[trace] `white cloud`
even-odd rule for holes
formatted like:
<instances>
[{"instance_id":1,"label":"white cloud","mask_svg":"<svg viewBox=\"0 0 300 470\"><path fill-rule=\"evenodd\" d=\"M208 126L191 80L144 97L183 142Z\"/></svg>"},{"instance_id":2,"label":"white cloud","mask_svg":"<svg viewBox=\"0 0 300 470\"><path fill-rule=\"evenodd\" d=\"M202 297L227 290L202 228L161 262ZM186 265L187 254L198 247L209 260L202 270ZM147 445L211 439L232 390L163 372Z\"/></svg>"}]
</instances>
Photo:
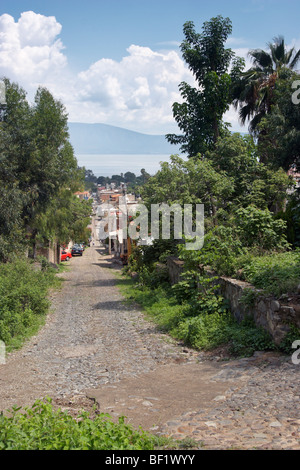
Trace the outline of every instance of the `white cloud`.
<instances>
[{"instance_id":1,"label":"white cloud","mask_svg":"<svg viewBox=\"0 0 300 470\"><path fill-rule=\"evenodd\" d=\"M30 11L22 13L17 23L14 18L7 14L0 16L0 76L6 76L22 85L29 93L40 84L45 85L53 83L67 64L66 56L62 53L63 45L61 41L57 37L60 33L62 26L58 23L54 17L48 17Z\"/></svg>"},{"instance_id":2,"label":"white cloud","mask_svg":"<svg viewBox=\"0 0 300 470\"><path fill-rule=\"evenodd\" d=\"M0 77L6 76L20 84L28 93L30 100L39 85L45 86L64 103L69 114L70 121L106 123L142 132L164 134L178 131L172 112L173 102L182 100L178 87L182 80L194 84L192 75L176 50L154 51L148 47L142 47L138 45L130 45L125 56L119 61L103 58L90 65L88 69L82 71L77 75L72 74L68 67L67 59L62 42L59 38L62 28L55 17L48 17L29 11L22 13L18 21L8 14L0 15ZM228 115L228 119L235 129L238 124L236 114L231 111ZM248 50L244 48L234 49L237 55L246 57Z\"/></svg>"},{"instance_id":3,"label":"white cloud","mask_svg":"<svg viewBox=\"0 0 300 470\"><path fill-rule=\"evenodd\" d=\"M156 45L161 46L167 46L179 48L181 46L181 42L179 41L173 40L169 40L171 41L165 41L157 42Z\"/></svg>"},{"instance_id":4,"label":"white cloud","mask_svg":"<svg viewBox=\"0 0 300 470\"><path fill-rule=\"evenodd\" d=\"M91 65L88 69L81 72L76 76L69 70L63 44L59 38L62 28L55 18L28 11L23 13L17 21L11 16L7 14L0 16L0 77L6 76L12 80L18 82L28 93L28 98L32 99L36 90L39 85L45 86L66 105L70 120L86 122L103 122L149 133L160 133L173 132L177 127L172 114L172 103L181 99L178 86L182 80L191 81L191 74L177 53L172 50L154 53L150 48L132 45L127 49L127 54L119 61L108 59L101 59Z\"/></svg>"},{"instance_id":5,"label":"white cloud","mask_svg":"<svg viewBox=\"0 0 300 470\"><path fill-rule=\"evenodd\" d=\"M173 51L161 53L152 51L151 48L132 45L127 50L128 54L119 62L108 59L102 59L93 64L89 68L78 75L75 88L75 101L70 108L70 120L76 120L76 108L81 105L81 118L88 122L104 122L150 133L164 133L174 126L174 119L172 113L172 105L174 101L181 99L178 87L179 83L184 80L188 81L192 80L191 74L177 53Z\"/></svg>"},{"instance_id":6,"label":"white cloud","mask_svg":"<svg viewBox=\"0 0 300 470\"><path fill-rule=\"evenodd\" d=\"M253 64L249 56L249 48L241 47L239 48L233 48L232 50L235 52L236 56L240 57L245 59L245 70L248 70L251 66L252 68Z\"/></svg>"},{"instance_id":7,"label":"white cloud","mask_svg":"<svg viewBox=\"0 0 300 470\"><path fill-rule=\"evenodd\" d=\"M19 36L21 47L30 46L50 46L58 35L60 34L62 27L56 20L55 17L48 17L29 11L22 14L18 22L18 28Z\"/></svg>"},{"instance_id":8,"label":"white cloud","mask_svg":"<svg viewBox=\"0 0 300 470\"><path fill-rule=\"evenodd\" d=\"M240 123L238 118L238 114L233 105L231 105L228 111L224 114L224 119L223 117L224 122L230 123L231 124L230 131L234 132L238 132L247 133L248 131L248 126L247 124L243 126Z\"/></svg>"},{"instance_id":9,"label":"white cloud","mask_svg":"<svg viewBox=\"0 0 300 470\"><path fill-rule=\"evenodd\" d=\"M234 37L232 36L228 38L226 42L226 46L230 47L235 46L241 46L246 44L247 42L245 38L239 37Z\"/></svg>"}]
</instances>

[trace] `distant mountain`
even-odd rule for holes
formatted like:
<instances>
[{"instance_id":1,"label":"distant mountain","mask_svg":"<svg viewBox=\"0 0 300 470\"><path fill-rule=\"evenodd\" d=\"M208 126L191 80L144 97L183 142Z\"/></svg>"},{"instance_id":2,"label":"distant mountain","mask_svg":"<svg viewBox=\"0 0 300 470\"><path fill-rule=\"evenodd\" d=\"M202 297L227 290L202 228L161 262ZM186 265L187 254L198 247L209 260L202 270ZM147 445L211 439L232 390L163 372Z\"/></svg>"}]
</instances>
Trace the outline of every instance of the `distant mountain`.
<instances>
[{"instance_id":1,"label":"distant mountain","mask_svg":"<svg viewBox=\"0 0 300 470\"><path fill-rule=\"evenodd\" d=\"M122 128L104 124L75 123L71 122L69 124L70 141L77 155L90 154L167 154L169 155L179 153L179 147L169 144L166 140L164 135L150 135L132 131Z\"/></svg>"}]
</instances>

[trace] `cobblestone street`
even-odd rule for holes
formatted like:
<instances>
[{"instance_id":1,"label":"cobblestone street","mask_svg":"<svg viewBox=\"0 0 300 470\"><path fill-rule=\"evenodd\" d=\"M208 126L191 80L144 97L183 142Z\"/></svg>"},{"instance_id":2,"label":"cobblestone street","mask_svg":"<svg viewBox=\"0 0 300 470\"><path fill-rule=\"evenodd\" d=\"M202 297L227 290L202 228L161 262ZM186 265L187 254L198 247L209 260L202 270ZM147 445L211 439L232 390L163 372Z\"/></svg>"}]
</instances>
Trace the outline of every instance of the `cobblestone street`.
<instances>
[{"instance_id":1,"label":"cobblestone street","mask_svg":"<svg viewBox=\"0 0 300 470\"><path fill-rule=\"evenodd\" d=\"M291 358L276 354L258 352L251 358L225 361L220 357L197 352L185 347L158 330L143 314L139 309L127 306L116 285L114 270L118 268L99 246L88 248L82 257L71 259L68 270L62 274L64 280L62 289L51 294L52 308L46 323L37 336L33 338L20 350L9 355L5 365L0 365L0 410L6 410L14 405L30 407L36 399L49 396L61 407L72 410L82 407L89 407L96 402L100 411L116 417L123 415L135 426L141 425L146 430L194 442L194 448L205 449L300 449L300 365L292 365Z\"/></svg>"}]
</instances>

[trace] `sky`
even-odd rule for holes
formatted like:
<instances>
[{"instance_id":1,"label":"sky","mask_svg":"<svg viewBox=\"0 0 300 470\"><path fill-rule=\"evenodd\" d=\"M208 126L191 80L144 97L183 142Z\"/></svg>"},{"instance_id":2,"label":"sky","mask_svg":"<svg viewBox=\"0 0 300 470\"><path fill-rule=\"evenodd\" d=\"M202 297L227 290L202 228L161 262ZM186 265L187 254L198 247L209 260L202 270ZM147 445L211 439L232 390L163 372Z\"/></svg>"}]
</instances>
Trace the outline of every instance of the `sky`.
<instances>
[{"instance_id":1,"label":"sky","mask_svg":"<svg viewBox=\"0 0 300 470\"><path fill-rule=\"evenodd\" d=\"M0 78L5 76L18 83L28 93L28 100L32 101L38 87L43 86L49 89L55 98L59 99L64 103L71 122L105 123L149 134L177 133L178 129L172 114L172 103L182 100L178 86L183 81L193 84L193 78L180 54L180 44L183 40L183 26L186 21L193 21L197 32L201 32L203 23L220 14L232 20L233 32L227 43L238 55L246 58L247 67L251 66L247 54L250 49L263 48L278 35L284 36L287 45L300 48L300 0L250 0L244 2L233 0L87 0L0 0ZM232 130L246 132L246 128L240 127L236 113L231 109L224 118L232 124Z\"/></svg>"}]
</instances>

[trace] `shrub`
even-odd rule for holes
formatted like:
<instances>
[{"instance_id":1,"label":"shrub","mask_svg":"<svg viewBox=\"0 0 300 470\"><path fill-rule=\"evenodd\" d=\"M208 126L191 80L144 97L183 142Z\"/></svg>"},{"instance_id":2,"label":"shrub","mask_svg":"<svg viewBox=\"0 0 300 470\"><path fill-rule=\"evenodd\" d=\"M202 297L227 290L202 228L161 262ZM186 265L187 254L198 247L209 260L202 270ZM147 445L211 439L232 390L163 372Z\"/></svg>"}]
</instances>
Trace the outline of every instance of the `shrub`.
<instances>
[{"instance_id":1,"label":"shrub","mask_svg":"<svg viewBox=\"0 0 300 470\"><path fill-rule=\"evenodd\" d=\"M263 250L270 250L274 249L279 250L286 249L289 245L286 240L285 232L286 228L286 222L281 219L275 219L272 213L267 209L263 210L259 209L254 206L249 206L245 208L240 208L236 211L235 218L236 230L239 237L244 246L249 247L255 246L259 247Z\"/></svg>"},{"instance_id":2,"label":"shrub","mask_svg":"<svg viewBox=\"0 0 300 470\"><path fill-rule=\"evenodd\" d=\"M66 412L53 409L51 401L48 397L47 399L38 401L30 408L21 409L17 407L9 411L8 416L0 415L0 450L151 450L159 443L159 439L141 430L135 430L129 425L124 423L124 417L120 417L118 423L114 423L109 415L101 414L92 419L86 411L74 418Z\"/></svg>"},{"instance_id":3,"label":"shrub","mask_svg":"<svg viewBox=\"0 0 300 470\"><path fill-rule=\"evenodd\" d=\"M25 337L30 330L35 329L41 324L41 320L48 311L49 303L47 296L48 290L56 281L54 271L44 266L42 271L36 270L32 264L26 260L17 260L13 262L0 265L0 340L4 341L8 347L15 345L21 337Z\"/></svg>"},{"instance_id":4,"label":"shrub","mask_svg":"<svg viewBox=\"0 0 300 470\"><path fill-rule=\"evenodd\" d=\"M220 315L219 313L206 314L208 313L192 317L187 318L179 324L176 330L176 336L181 339L194 348L200 350L209 350L228 342L227 327L228 321L231 325L231 317L227 314Z\"/></svg>"},{"instance_id":5,"label":"shrub","mask_svg":"<svg viewBox=\"0 0 300 470\"><path fill-rule=\"evenodd\" d=\"M175 297L179 303L188 303L190 306L189 315L198 315L214 313L223 313L226 309L226 304L224 298L220 295L217 294L218 285L215 282L217 278L209 276L193 270L191 271L185 271L182 275L183 280L176 284L172 287Z\"/></svg>"},{"instance_id":6,"label":"shrub","mask_svg":"<svg viewBox=\"0 0 300 470\"><path fill-rule=\"evenodd\" d=\"M238 237L234 227L220 225L220 226L215 227L205 236L203 248L200 251L198 257L200 263L206 266L209 266L220 275L232 275L236 269L236 261L237 257L245 253L245 249Z\"/></svg>"},{"instance_id":7,"label":"shrub","mask_svg":"<svg viewBox=\"0 0 300 470\"><path fill-rule=\"evenodd\" d=\"M228 350L233 356L240 357L251 356L257 350L271 350L276 347L267 332L261 328L256 327L253 320L247 318L239 324L229 313L220 315L216 313L214 314L206 314L195 317L190 317L180 323L177 329L177 336L195 348L201 350L210 350L223 345L228 345Z\"/></svg>"},{"instance_id":8,"label":"shrub","mask_svg":"<svg viewBox=\"0 0 300 470\"><path fill-rule=\"evenodd\" d=\"M140 268L138 273L139 285L145 287L149 287L153 289L167 282L168 282L168 273L167 269L165 265L161 265L158 263L154 263L149 266L145 265Z\"/></svg>"},{"instance_id":9,"label":"shrub","mask_svg":"<svg viewBox=\"0 0 300 470\"><path fill-rule=\"evenodd\" d=\"M262 328L256 326L253 319L250 317L246 317L240 324L234 323L227 328L228 340L229 340L230 352L235 356L251 356L255 351L272 350L277 349L269 334Z\"/></svg>"},{"instance_id":10,"label":"shrub","mask_svg":"<svg viewBox=\"0 0 300 470\"><path fill-rule=\"evenodd\" d=\"M248 281L256 287L262 289L267 293L279 296L282 294L295 291L299 283L300 275L300 251L298 248L296 251L283 253L276 253L276 255L268 255L249 258L244 261L242 275L244 280Z\"/></svg>"},{"instance_id":11,"label":"shrub","mask_svg":"<svg viewBox=\"0 0 300 470\"><path fill-rule=\"evenodd\" d=\"M174 290L165 286L154 289L138 287L134 281L130 279L130 284L126 283L119 283L123 292L128 299L135 301L142 306L160 328L169 332L171 336L178 340L181 340L192 347L199 350L210 350L223 345L228 345L231 353L236 356L249 356L256 350L272 349L275 347L268 334L262 329L256 327L253 320L249 319L244 320L242 323L238 323L228 311L219 309L219 303L215 310L205 311L198 309L197 314L193 310L191 303L177 300L174 294Z\"/></svg>"}]
</instances>

